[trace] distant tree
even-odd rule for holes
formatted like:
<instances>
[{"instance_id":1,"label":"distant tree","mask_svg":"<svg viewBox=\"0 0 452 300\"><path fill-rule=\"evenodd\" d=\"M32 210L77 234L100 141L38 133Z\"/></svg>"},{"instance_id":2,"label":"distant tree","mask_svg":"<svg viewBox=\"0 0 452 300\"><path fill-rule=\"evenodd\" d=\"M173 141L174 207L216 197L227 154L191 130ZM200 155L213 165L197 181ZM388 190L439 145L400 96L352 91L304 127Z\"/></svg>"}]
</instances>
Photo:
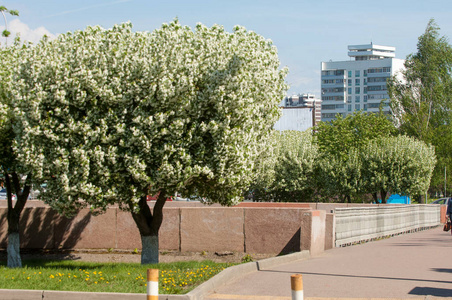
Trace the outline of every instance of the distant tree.
<instances>
[{"instance_id":1,"label":"distant tree","mask_svg":"<svg viewBox=\"0 0 452 300\"><path fill-rule=\"evenodd\" d=\"M329 197L337 196L343 201L351 201L351 197L368 192L362 188L365 184L362 180L361 175L361 165L359 154L362 150L370 141L384 137L390 136L396 133L396 129L389 119L383 113L367 113L360 111L353 114L347 115L345 118L339 115L332 122L321 122L316 128L314 132L319 150L318 170L316 171L317 185L317 190ZM373 198L377 198L376 193Z\"/></svg>"},{"instance_id":2,"label":"distant tree","mask_svg":"<svg viewBox=\"0 0 452 300\"><path fill-rule=\"evenodd\" d=\"M434 174L433 184L438 185L444 177L443 171L445 166L452 170L452 133L451 129L452 121L452 48L447 38L439 34L440 29L432 18L428 24L424 33L418 38L417 52L408 56L405 64L405 68L398 77L394 76L388 82L388 92L391 99L390 105L393 112L395 123L399 125L400 132L417 138L436 147L438 158L438 164Z\"/></svg>"},{"instance_id":3,"label":"distant tree","mask_svg":"<svg viewBox=\"0 0 452 300\"><path fill-rule=\"evenodd\" d=\"M103 212L110 204L117 204L123 209L130 211L142 237L142 264L158 262L158 234L163 218L162 210L166 199L177 191L186 196L197 195L224 205L232 205L241 200L243 190L249 186L255 160L265 148L262 145L279 115L278 105L285 92L285 69L281 70L276 49L272 42L253 32L237 26L231 34L218 25L209 28L198 24L194 31L174 21L151 33L133 32L130 24L122 24L107 30L99 27L89 27L85 30L60 35L57 39L41 43L31 48L21 56L13 70L16 80L15 101L19 119L16 149L19 158L32 171L35 183L47 185L40 195L44 201L60 212L70 214L88 205L94 212ZM159 194L152 211L145 200L148 194Z\"/></svg>"},{"instance_id":4,"label":"distant tree","mask_svg":"<svg viewBox=\"0 0 452 300\"><path fill-rule=\"evenodd\" d=\"M22 266L20 252L20 238L19 234L20 228L20 217L29 195L31 185L30 174L25 171L22 164L17 160L16 153L13 149L13 143L15 139L15 135L13 128L16 122L16 115L13 108L13 97L11 94L13 79L11 75L12 62L19 58L22 52L28 46L19 47L17 43L12 46L0 48L0 162L2 182L7 192L7 217L8 231L7 254L7 266L13 268ZM17 198L13 206L13 195L15 194Z\"/></svg>"},{"instance_id":5,"label":"distant tree","mask_svg":"<svg viewBox=\"0 0 452 300\"><path fill-rule=\"evenodd\" d=\"M310 131L303 132L297 131L277 131L274 135L276 141L277 149L275 152L276 156L274 166L274 179L268 188L272 195L275 201L306 201L312 198L315 189L314 182L314 172L316 159L318 154L317 147L313 142L313 138Z\"/></svg>"},{"instance_id":6,"label":"distant tree","mask_svg":"<svg viewBox=\"0 0 452 300\"><path fill-rule=\"evenodd\" d=\"M245 191L246 197L251 196L252 200L256 202L267 201L265 202L275 201L271 187L275 181L275 167L278 156L279 156L280 144L278 144L280 132L275 130L272 130L265 143L262 143L263 150L255 162L253 174L253 179L250 185Z\"/></svg>"},{"instance_id":7,"label":"distant tree","mask_svg":"<svg viewBox=\"0 0 452 300\"><path fill-rule=\"evenodd\" d=\"M371 140L385 136L390 136L396 134L396 129L389 119L382 113L367 113L362 111L358 111L345 117L338 114L335 119L329 122L320 122L315 129L314 133L321 154L333 155L343 157L347 156L350 148L355 148L360 149L364 146Z\"/></svg>"},{"instance_id":8,"label":"distant tree","mask_svg":"<svg viewBox=\"0 0 452 300\"><path fill-rule=\"evenodd\" d=\"M316 179L319 192L329 198L337 198L342 202L351 202L352 197L363 193L362 186L361 172L362 168L358 150L355 148L350 148L347 154L347 158L344 160L338 156L321 156L317 162Z\"/></svg>"},{"instance_id":9,"label":"distant tree","mask_svg":"<svg viewBox=\"0 0 452 300\"><path fill-rule=\"evenodd\" d=\"M398 136L394 137L384 137L370 141L366 146L361 153L362 165L362 169L361 174L366 185L364 188L371 192L381 191L382 203L386 203L385 195L389 192L404 195L416 196L425 194L429 186L436 160L434 148L417 139L405 136Z\"/></svg>"}]
</instances>

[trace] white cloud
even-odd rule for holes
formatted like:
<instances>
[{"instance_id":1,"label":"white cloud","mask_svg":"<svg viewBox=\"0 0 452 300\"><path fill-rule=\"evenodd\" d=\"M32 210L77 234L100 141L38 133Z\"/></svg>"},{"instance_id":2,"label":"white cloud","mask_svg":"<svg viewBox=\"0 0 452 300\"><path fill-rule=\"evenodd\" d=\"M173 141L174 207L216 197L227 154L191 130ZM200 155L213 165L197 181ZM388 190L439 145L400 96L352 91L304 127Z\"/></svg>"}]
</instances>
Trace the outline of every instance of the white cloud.
<instances>
[{"instance_id":1,"label":"white cloud","mask_svg":"<svg viewBox=\"0 0 452 300\"><path fill-rule=\"evenodd\" d=\"M12 33L8 39L8 44L11 44L17 33L20 37L21 41L28 41L34 44L38 43L41 38L46 35L51 39L53 39L57 36L50 32L44 27L39 27L35 29L31 29L27 24L23 23L18 19L15 19L8 23L8 30ZM0 26L0 31L4 31L4 26ZM2 44L4 44L4 38L2 38Z\"/></svg>"}]
</instances>

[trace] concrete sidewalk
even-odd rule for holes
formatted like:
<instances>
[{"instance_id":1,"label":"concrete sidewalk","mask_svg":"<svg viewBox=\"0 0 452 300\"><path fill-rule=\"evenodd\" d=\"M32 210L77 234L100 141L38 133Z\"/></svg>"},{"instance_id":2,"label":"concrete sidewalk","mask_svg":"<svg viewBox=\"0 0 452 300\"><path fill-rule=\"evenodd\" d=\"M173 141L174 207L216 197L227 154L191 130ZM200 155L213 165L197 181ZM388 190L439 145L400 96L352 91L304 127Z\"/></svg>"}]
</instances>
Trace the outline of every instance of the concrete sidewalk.
<instances>
[{"instance_id":1,"label":"concrete sidewalk","mask_svg":"<svg viewBox=\"0 0 452 300\"><path fill-rule=\"evenodd\" d=\"M233 283L217 288L207 299L291 299L290 275L298 273L303 275L304 294L305 299L334 298L351 298L432 299L439 297L452 297L452 237L450 232L443 232L441 227L433 229L399 236L374 242L343 248L337 248L327 251L323 255L306 260L300 260L267 268L263 268L238 279Z\"/></svg>"}]
</instances>

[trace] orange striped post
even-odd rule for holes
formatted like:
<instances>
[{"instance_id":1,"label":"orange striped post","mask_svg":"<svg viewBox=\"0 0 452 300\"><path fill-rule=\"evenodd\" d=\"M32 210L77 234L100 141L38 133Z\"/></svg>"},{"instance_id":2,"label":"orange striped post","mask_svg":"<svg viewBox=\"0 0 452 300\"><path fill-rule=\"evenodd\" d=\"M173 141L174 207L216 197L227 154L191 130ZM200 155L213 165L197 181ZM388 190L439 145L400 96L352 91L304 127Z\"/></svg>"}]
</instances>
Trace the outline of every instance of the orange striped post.
<instances>
[{"instance_id":1,"label":"orange striped post","mask_svg":"<svg viewBox=\"0 0 452 300\"><path fill-rule=\"evenodd\" d=\"M158 294L159 296L158 290L159 270L157 269L147 269L147 300L158 300Z\"/></svg>"},{"instance_id":2,"label":"orange striped post","mask_svg":"<svg viewBox=\"0 0 452 300\"><path fill-rule=\"evenodd\" d=\"M303 288L302 275L300 274L294 274L296 275L291 275L291 284L292 296L292 300L303 300L304 295L303 294Z\"/></svg>"}]
</instances>

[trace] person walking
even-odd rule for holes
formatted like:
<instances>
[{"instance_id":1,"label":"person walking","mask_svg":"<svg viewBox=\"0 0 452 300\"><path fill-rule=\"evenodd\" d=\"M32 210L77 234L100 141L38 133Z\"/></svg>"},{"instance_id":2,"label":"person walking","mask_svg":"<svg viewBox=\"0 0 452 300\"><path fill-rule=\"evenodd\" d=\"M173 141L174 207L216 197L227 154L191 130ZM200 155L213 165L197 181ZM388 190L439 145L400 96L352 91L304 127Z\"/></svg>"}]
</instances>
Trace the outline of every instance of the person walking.
<instances>
[{"instance_id":1,"label":"person walking","mask_svg":"<svg viewBox=\"0 0 452 300\"><path fill-rule=\"evenodd\" d=\"M446 207L446 222L452 222L452 198L449 198L446 202L447 206ZM452 235L452 231L451 229L451 233Z\"/></svg>"}]
</instances>

